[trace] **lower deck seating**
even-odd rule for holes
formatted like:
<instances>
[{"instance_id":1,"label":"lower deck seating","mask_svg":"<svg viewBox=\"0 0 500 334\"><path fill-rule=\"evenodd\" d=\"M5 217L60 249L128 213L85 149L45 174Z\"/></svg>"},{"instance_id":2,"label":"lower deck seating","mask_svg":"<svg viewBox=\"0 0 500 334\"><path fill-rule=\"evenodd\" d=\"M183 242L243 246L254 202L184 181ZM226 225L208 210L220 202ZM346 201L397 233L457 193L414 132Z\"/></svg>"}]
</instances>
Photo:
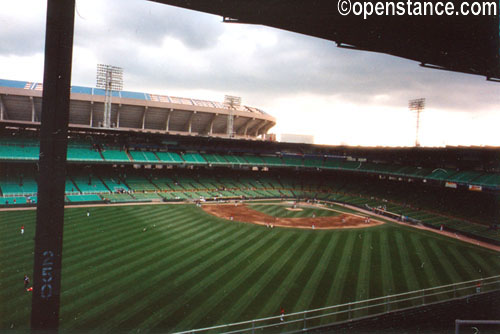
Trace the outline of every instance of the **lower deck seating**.
<instances>
[{"instance_id":1,"label":"lower deck seating","mask_svg":"<svg viewBox=\"0 0 500 334\"><path fill-rule=\"evenodd\" d=\"M169 201L232 198L290 198L317 199L343 202L363 207L385 207L387 211L422 221L423 223L437 227L443 224L451 229L467 232L476 235L500 240L498 233L490 229L490 225L496 222L495 213L499 204L490 198L488 193L477 193L472 191L432 186L424 186L419 183L404 183L370 177L349 176L339 173L309 173L305 175L301 173L280 173L241 171L226 169L194 170L186 168L154 170L133 169L131 165L128 169L108 169L102 172L93 172L95 176L82 175L81 170L70 170L66 182L66 198L69 203L106 201L113 202L152 201ZM36 203L36 183L33 176L23 169L23 188L19 185L20 177L11 170L10 174L0 175L0 205L20 205Z\"/></svg>"},{"instance_id":2,"label":"lower deck seating","mask_svg":"<svg viewBox=\"0 0 500 334\"><path fill-rule=\"evenodd\" d=\"M124 202L132 202L136 200L129 194L125 193L114 193L112 194L107 194L101 195L104 201L109 201L113 203Z\"/></svg>"},{"instance_id":3,"label":"lower deck seating","mask_svg":"<svg viewBox=\"0 0 500 334\"><path fill-rule=\"evenodd\" d=\"M0 197L0 205L15 205L24 204L28 203L28 198L23 196L17 196L13 197ZM36 200L33 202L36 203Z\"/></svg>"},{"instance_id":4,"label":"lower deck seating","mask_svg":"<svg viewBox=\"0 0 500 334\"><path fill-rule=\"evenodd\" d=\"M109 193L109 190L102 182L98 177L85 175L80 175L72 177L75 184L83 194L96 193Z\"/></svg>"},{"instance_id":5,"label":"lower deck seating","mask_svg":"<svg viewBox=\"0 0 500 334\"><path fill-rule=\"evenodd\" d=\"M68 202L97 202L102 201L101 197L95 194L86 194L82 195L67 195L66 197Z\"/></svg>"},{"instance_id":6,"label":"lower deck seating","mask_svg":"<svg viewBox=\"0 0 500 334\"><path fill-rule=\"evenodd\" d=\"M138 176L130 176L125 179L126 184L127 184L130 189L136 192L151 191L155 192L159 189L147 179L144 177L140 176L136 175Z\"/></svg>"}]
</instances>

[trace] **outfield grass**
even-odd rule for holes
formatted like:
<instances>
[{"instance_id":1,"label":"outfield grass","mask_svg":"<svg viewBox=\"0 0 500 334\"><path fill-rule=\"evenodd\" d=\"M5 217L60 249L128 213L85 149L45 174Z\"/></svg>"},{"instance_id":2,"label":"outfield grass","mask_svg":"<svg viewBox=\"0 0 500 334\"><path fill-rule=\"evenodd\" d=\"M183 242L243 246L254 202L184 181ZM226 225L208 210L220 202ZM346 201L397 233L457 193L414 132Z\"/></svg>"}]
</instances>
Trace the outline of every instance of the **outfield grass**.
<instances>
[{"instance_id":1,"label":"outfield grass","mask_svg":"<svg viewBox=\"0 0 500 334\"><path fill-rule=\"evenodd\" d=\"M277 315L282 305L287 313L484 277L500 274L499 254L428 232L390 223L365 229L339 230L299 230L287 228L268 229L264 226L227 221L209 215L192 205L152 205L90 208L91 216L87 217L85 208L67 209L65 219L61 307L61 329L71 332L78 330L98 329L102 332L149 330L164 332L189 329ZM25 329L29 327L30 293L24 291L22 280L25 272L31 277L35 211L0 212L0 329ZM19 235L21 223L26 227L25 236ZM305 211L292 212L298 216Z\"/></svg>"}]
</instances>

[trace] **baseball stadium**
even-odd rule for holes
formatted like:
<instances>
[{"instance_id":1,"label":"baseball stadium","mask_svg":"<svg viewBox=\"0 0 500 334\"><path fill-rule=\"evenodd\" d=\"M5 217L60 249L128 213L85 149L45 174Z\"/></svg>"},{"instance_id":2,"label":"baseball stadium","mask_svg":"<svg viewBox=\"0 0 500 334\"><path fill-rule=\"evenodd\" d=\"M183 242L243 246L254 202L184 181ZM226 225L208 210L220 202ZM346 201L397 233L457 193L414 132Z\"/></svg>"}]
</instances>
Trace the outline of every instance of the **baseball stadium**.
<instances>
[{"instance_id":1,"label":"baseball stadium","mask_svg":"<svg viewBox=\"0 0 500 334\"><path fill-rule=\"evenodd\" d=\"M228 96L222 101L123 90L122 68L99 64L96 88L71 84L73 33L75 9L74 1L48 1L43 82L0 79L0 323L0 333L499 333L498 311L500 292L500 155L498 147L479 146L411 147L371 147L278 142L272 130L280 121L261 107L243 105L238 97ZM454 18L425 18L425 25L407 23L405 18L364 20L337 13L337 4L277 0L264 5L253 2L225 0L210 4L202 0L153 0L160 3L222 16L225 23L259 24L329 40L344 48L379 52L419 61L421 66L485 76L489 80L500 80L498 61L499 40L487 39L493 21L495 37L499 36L498 16L493 20L468 19L475 32L464 31Z\"/></svg>"},{"instance_id":2,"label":"baseball stadium","mask_svg":"<svg viewBox=\"0 0 500 334\"><path fill-rule=\"evenodd\" d=\"M122 91L112 100L111 129L100 127L104 113L103 90L72 86L65 194L64 254L62 274L60 328L64 332L95 330L104 332L129 331L178 332L200 329L204 332L247 331L253 327L265 332L304 330L399 310L413 310L455 300L460 311L459 301L472 295L485 297L498 288L500 269L498 251L500 246L499 219L500 175L498 168L498 150L485 148L361 148L283 143L263 140L276 120L257 108L240 106L235 110L234 137L226 136L231 107L221 103ZM1 161L1 285L14 287L24 274L32 275L37 195L41 83L2 80L0 89L1 117L0 157ZM31 295L20 288L0 290L0 329L28 330ZM286 311L282 322L280 310Z\"/></svg>"}]
</instances>

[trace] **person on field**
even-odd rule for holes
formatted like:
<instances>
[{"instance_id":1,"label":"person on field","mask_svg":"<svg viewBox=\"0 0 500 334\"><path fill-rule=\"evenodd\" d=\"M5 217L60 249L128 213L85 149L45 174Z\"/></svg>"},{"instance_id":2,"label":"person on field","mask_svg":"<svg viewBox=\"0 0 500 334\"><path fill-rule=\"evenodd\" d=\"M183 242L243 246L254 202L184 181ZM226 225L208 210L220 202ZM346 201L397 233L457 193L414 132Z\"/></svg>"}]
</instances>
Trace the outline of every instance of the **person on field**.
<instances>
[{"instance_id":1,"label":"person on field","mask_svg":"<svg viewBox=\"0 0 500 334\"><path fill-rule=\"evenodd\" d=\"M24 288L27 289L30 282L29 278L25 273L24 278Z\"/></svg>"},{"instance_id":2,"label":"person on field","mask_svg":"<svg viewBox=\"0 0 500 334\"><path fill-rule=\"evenodd\" d=\"M281 307L280 312L280 321L283 322L284 320L285 311L284 311L283 307Z\"/></svg>"},{"instance_id":3,"label":"person on field","mask_svg":"<svg viewBox=\"0 0 500 334\"><path fill-rule=\"evenodd\" d=\"M21 235L24 235L24 225L22 225L21 228Z\"/></svg>"}]
</instances>

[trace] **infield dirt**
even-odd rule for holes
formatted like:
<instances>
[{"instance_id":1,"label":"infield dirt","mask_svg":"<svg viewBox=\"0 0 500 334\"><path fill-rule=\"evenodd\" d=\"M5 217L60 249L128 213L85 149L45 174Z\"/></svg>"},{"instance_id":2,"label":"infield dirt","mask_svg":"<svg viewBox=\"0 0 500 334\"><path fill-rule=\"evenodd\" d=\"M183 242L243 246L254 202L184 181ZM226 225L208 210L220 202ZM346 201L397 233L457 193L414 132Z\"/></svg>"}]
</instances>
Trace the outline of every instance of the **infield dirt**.
<instances>
[{"instance_id":1,"label":"infield dirt","mask_svg":"<svg viewBox=\"0 0 500 334\"><path fill-rule=\"evenodd\" d=\"M268 226L295 228L312 229L313 225L315 229L331 229L354 228L364 228L383 224L383 222L372 219L370 219L368 223L365 217L342 213L338 216L322 217L291 218L275 217L266 214L252 209L243 203L236 206L233 204L226 204L208 205L206 204L201 207L204 211L215 216L229 220L233 219L235 221L250 223Z\"/></svg>"}]
</instances>

